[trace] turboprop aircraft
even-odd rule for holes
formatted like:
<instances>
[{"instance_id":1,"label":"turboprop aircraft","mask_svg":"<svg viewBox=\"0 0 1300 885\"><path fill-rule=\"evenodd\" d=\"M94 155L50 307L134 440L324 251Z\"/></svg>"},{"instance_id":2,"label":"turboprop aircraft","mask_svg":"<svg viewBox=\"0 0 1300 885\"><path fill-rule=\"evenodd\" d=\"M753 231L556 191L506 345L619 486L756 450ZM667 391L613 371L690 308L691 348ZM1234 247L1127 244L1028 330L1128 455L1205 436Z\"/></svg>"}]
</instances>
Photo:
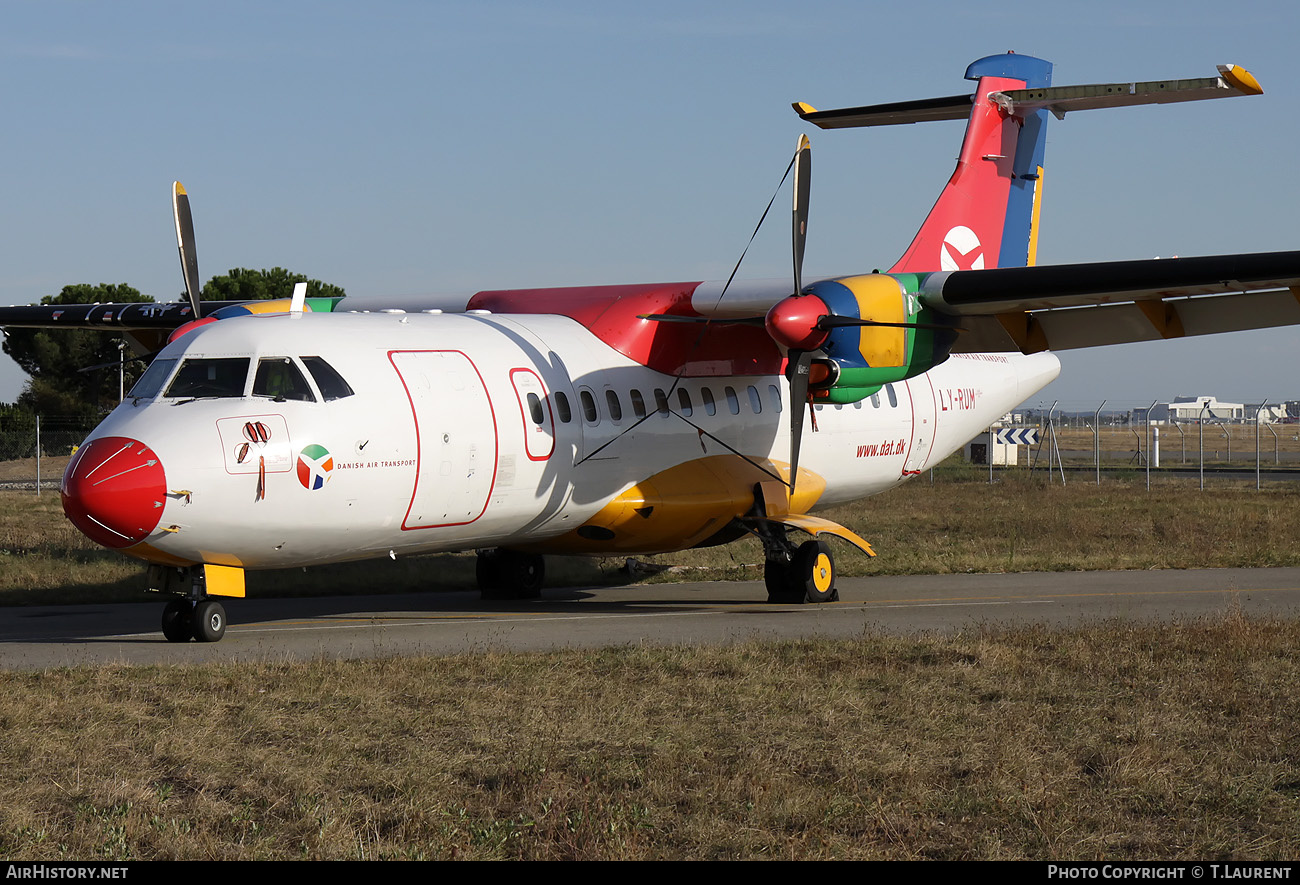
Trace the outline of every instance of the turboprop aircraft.
<instances>
[{"instance_id":1,"label":"turboprop aircraft","mask_svg":"<svg viewBox=\"0 0 1300 885\"><path fill-rule=\"evenodd\" d=\"M150 589L174 596L163 611L163 632L169 641L220 640L227 622L219 598L243 596L245 571L436 551L478 550L478 585L487 597L536 597L543 582L544 554L648 554L730 542L749 533L763 541L767 595L772 602L823 602L837 599L831 538L874 556L869 541L813 511L889 489L933 465L1056 377L1060 365L1052 350L1300 323L1300 252L1034 267L1048 119L1081 110L1259 94L1254 76L1230 64L1204 79L1052 87L1050 62L1011 53L979 59L965 71L975 90L955 96L827 111L796 103L800 118L826 129L966 119L957 167L908 249L888 271L802 278L811 164L806 138L794 155L793 280L696 282L478 292L453 302L419 298L308 298L301 286L287 302L201 304L188 195L175 184L173 206L188 303L4 308L0 324L123 330L146 352L170 335L138 383L74 454L62 481L67 516L94 541L148 562Z\"/></svg>"}]
</instances>

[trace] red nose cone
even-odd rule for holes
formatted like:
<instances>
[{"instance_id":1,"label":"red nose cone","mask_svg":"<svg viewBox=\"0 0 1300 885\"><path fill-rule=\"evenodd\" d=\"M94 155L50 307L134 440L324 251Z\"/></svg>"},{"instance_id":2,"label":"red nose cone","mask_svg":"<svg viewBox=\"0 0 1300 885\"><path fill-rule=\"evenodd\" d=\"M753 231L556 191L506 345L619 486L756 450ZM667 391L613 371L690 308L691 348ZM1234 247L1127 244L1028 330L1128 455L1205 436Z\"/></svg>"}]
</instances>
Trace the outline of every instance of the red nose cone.
<instances>
[{"instance_id":1,"label":"red nose cone","mask_svg":"<svg viewBox=\"0 0 1300 885\"><path fill-rule=\"evenodd\" d=\"M143 443L124 437L101 437L81 447L68 465L61 488L62 502L65 513L78 529L97 543L110 548L124 548L144 540L158 524L165 504L166 484L163 467L155 453Z\"/></svg>"},{"instance_id":2,"label":"red nose cone","mask_svg":"<svg viewBox=\"0 0 1300 885\"><path fill-rule=\"evenodd\" d=\"M825 303L815 295L790 296L774 305L766 315L765 326L770 336L782 346L802 350L814 350L826 340L827 333L815 327L821 317L831 313Z\"/></svg>"}]
</instances>

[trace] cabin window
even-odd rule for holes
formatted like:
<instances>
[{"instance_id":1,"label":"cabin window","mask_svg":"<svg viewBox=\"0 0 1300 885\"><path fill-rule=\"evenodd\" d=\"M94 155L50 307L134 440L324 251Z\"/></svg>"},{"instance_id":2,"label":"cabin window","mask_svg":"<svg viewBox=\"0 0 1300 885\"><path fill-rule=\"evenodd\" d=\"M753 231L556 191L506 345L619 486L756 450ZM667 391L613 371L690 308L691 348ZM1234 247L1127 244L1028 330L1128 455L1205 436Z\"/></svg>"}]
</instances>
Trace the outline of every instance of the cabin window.
<instances>
[{"instance_id":1,"label":"cabin window","mask_svg":"<svg viewBox=\"0 0 1300 885\"><path fill-rule=\"evenodd\" d=\"M725 386L724 390L729 410L733 415L738 415L740 411L740 406L738 396L733 387Z\"/></svg>"},{"instance_id":2,"label":"cabin window","mask_svg":"<svg viewBox=\"0 0 1300 885\"><path fill-rule=\"evenodd\" d=\"M611 420L617 423L622 420L622 407L617 392L612 389L606 389L606 401Z\"/></svg>"},{"instance_id":3,"label":"cabin window","mask_svg":"<svg viewBox=\"0 0 1300 885\"><path fill-rule=\"evenodd\" d=\"M129 395L134 398L152 398L158 395L163 385L177 364L178 359L155 359L132 388Z\"/></svg>"},{"instance_id":4,"label":"cabin window","mask_svg":"<svg viewBox=\"0 0 1300 885\"><path fill-rule=\"evenodd\" d=\"M275 357L260 359L252 392L254 396L271 397L276 403L289 400L314 402L315 398L304 376L293 361L286 357Z\"/></svg>"},{"instance_id":5,"label":"cabin window","mask_svg":"<svg viewBox=\"0 0 1300 885\"><path fill-rule=\"evenodd\" d=\"M303 356L302 361L315 381L324 401L329 402L354 395L354 391L342 376L325 360L318 356Z\"/></svg>"},{"instance_id":6,"label":"cabin window","mask_svg":"<svg viewBox=\"0 0 1300 885\"><path fill-rule=\"evenodd\" d=\"M885 389L890 407L895 409L898 405L898 398L892 384L886 384Z\"/></svg>"},{"instance_id":7,"label":"cabin window","mask_svg":"<svg viewBox=\"0 0 1300 885\"><path fill-rule=\"evenodd\" d=\"M579 396L584 418L587 423L593 424L597 423L598 415L596 403L593 395L590 390L580 389Z\"/></svg>"},{"instance_id":8,"label":"cabin window","mask_svg":"<svg viewBox=\"0 0 1300 885\"><path fill-rule=\"evenodd\" d=\"M572 419L572 411L566 394L558 391L554 395L558 414L562 423L569 423Z\"/></svg>"},{"instance_id":9,"label":"cabin window","mask_svg":"<svg viewBox=\"0 0 1300 885\"><path fill-rule=\"evenodd\" d=\"M630 398L634 414L637 419L646 417L646 407L642 393L636 389L630 390Z\"/></svg>"},{"instance_id":10,"label":"cabin window","mask_svg":"<svg viewBox=\"0 0 1300 885\"><path fill-rule=\"evenodd\" d=\"M540 426L544 423L545 417L541 400L535 392L528 392L526 397L528 410L533 423Z\"/></svg>"},{"instance_id":11,"label":"cabin window","mask_svg":"<svg viewBox=\"0 0 1300 885\"><path fill-rule=\"evenodd\" d=\"M712 416L716 415L716 404L711 389L705 386L701 391L701 396L707 415Z\"/></svg>"},{"instance_id":12,"label":"cabin window","mask_svg":"<svg viewBox=\"0 0 1300 885\"><path fill-rule=\"evenodd\" d=\"M183 362L180 370L168 388L166 395L170 397L243 397L250 363L249 357L237 358L210 358L188 359Z\"/></svg>"},{"instance_id":13,"label":"cabin window","mask_svg":"<svg viewBox=\"0 0 1300 885\"><path fill-rule=\"evenodd\" d=\"M762 403L760 395L755 386L750 385L747 390L748 396L752 411L756 414L762 413Z\"/></svg>"},{"instance_id":14,"label":"cabin window","mask_svg":"<svg viewBox=\"0 0 1300 885\"><path fill-rule=\"evenodd\" d=\"M878 391L877 393L871 395L870 399L873 408L880 408L881 403Z\"/></svg>"},{"instance_id":15,"label":"cabin window","mask_svg":"<svg viewBox=\"0 0 1300 885\"><path fill-rule=\"evenodd\" d=\"M770 403L773 410L779 414L782 410L782 406L780 390L776 385L768 385Z\"/></svg>"},{"instance_id":16,"label":"cabin window","mask_svg":"<svg viewBox=\"0 0 1300 885\"><path fill-rule=\"evenodd\" d=\"M689 392L684 388L679 388L678 393L679 405L682 415L687 417L691 416L693 412L693 408Z\"/></svg>"},{"instance_id":17,"label":"cabin window","mask_svg":"<svg viewBox=\"0 0 1300 885\"><path fill-rule=\"evenodd\" d=\"M655 388L654 393L657 412L666 418L670 410L668 399L664 390L660 388Z\"/></svg>"}]
</instances>

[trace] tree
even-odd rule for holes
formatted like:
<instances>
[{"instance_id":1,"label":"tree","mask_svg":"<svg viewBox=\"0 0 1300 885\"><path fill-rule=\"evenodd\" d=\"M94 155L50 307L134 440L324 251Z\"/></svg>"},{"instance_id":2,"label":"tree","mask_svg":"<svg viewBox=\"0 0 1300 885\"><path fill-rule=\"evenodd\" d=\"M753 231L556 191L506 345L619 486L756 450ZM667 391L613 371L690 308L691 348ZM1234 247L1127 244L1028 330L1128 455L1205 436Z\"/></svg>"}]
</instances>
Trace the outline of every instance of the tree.
<instances>
[{"instance_id":1,"label":"tree","mask_svg":"<svg viewBox=\"0 0 1300 885\"><path fill-rule=\"evenodd\" d=\"M3 348L31 378L16 403L33 413L93 416L115 405L118 399L118 373L113 368L121 358L120 337L91 330L26 329L11 327L7 330ZM59 294L42 298L41 305L98 303L150 302L154 299L125 284L66 285ZM128 362L125 368L125 382L128 389L143 370L141 362ZM86 372L78 370L105 364L112 365Z\"/></svg>"},{"instance_id":2,"label":"tree","mask_svg":"<svg viewBox=\"0 0 1300 885\"><path fill-rule=\"evenodd\" d=\"M202 287L201 301L236 301L265 300L291 297L295 282L307 282L307 297L341 297L346 294L342 288L316 280L308 279L306 275L293 273L283 268L275 267L269 270L231 269L227 274L214 277Z\"/></svg>"}]
</instances>

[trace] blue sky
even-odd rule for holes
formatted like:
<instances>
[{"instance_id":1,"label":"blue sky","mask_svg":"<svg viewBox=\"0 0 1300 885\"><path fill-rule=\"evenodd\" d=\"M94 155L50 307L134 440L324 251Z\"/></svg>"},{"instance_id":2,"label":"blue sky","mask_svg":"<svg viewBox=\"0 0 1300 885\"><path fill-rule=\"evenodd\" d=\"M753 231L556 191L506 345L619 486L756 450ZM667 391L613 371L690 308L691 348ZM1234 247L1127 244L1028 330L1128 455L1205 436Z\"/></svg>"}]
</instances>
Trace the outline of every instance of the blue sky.
<instances>
[{"instance_id":1,"label":"blue sky","mask_svg":"<svg viewBox=\"0 0 1300 885\"><path fill-rule=\"evenodd\" d=\"M1264 97L1072 115L1049 129L1040 264L1299 248L1291 213L1300 193L1300 63L1294 60L1300 8L1285 2L904 3L384 2L175 3L0 1L0 57L7 173L0 182L0 304L28 303L71 283L126 282L164 301L182 290L170 216L169 183L180 178L192 196L202 278L236 267L284 266L362 294L472 291L484 288L725 278L806 127L788 108L795 99L826 108L960 93L965 66L976 57L1012 50L1052 60L1056 84L1211 75L1217 62L1241 63L1262 81ZM807 268L846 274L886 265L902 252L952 169L963 127L947 124L811 133L815 162ZM1122 405L1205 392L1229 401L1300 398L1300 331L1287 330L1063 354L1064 375L1036 399L1089 410L1103 397ZM785 212L770 220L742 269L742 276L782 276L789 271ZM0 402L13 400L25 378L6 357L0 363Z\"/></svg>"}]
</instances>

